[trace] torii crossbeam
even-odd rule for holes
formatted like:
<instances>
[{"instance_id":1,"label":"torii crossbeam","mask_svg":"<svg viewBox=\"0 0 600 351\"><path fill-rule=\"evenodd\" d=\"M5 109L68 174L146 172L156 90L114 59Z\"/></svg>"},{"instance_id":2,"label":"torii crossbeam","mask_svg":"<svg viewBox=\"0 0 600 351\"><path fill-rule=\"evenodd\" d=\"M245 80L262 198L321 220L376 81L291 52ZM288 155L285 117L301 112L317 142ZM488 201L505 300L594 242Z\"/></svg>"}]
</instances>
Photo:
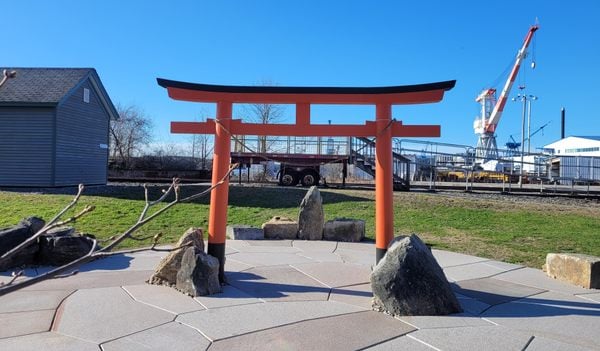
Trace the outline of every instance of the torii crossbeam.
<instances>
[{"instance_id":1,"label":"torii crossbeam","mask_svg":"<svg viewBox=\"0 0 600 351\"><path fill-rule=\"evenodd\" d=\"M394 233L393 210L392 137L440 137L440 125L404 125L399 121L392 120L392 105L432 103L442 101L444 92L453 88L456 80L417 85L382 87L286 87L230 86L199 84L175 81L157 78L158 84L167 89L170 98L184 101L217 103L216 120L208 120L204 122L171 122L171 133L206 134L215 134L212 181L213 185L225 177L230 168L230 135L287 136L376 137L376 248L376 263L384 256ZM224 282L225 249L229 182L227 178L222 185L213 189L211 193L208 234L208 254L218 258L220 263L219 279ZM376 121L368 121L363 125L311 125L310 120L310 104L335 104L376 105ZM232 119L232 103L296 104L296 124L263 124L247 123Z\"/></svg>"}]
</instances>

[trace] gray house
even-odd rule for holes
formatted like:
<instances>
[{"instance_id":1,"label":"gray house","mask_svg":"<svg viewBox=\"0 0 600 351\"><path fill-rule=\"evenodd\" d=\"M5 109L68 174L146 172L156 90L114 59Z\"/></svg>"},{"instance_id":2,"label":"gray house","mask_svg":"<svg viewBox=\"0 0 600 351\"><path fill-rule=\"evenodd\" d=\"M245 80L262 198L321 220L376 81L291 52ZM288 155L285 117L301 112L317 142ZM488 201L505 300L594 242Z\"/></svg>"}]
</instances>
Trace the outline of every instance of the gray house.
<instances>
[{"instance_id":1,"label":"gray house","mask_svg":"<svg viewBox=\"0 0 600 351\"><path fill-rule=\"evenodd\" d=\"M106 184L110 119L118 119L118 114L102 84L94 68L0 68L0 186L28 186L39 187L66 186L80 184Z\"/></svg>"}]
</instances>

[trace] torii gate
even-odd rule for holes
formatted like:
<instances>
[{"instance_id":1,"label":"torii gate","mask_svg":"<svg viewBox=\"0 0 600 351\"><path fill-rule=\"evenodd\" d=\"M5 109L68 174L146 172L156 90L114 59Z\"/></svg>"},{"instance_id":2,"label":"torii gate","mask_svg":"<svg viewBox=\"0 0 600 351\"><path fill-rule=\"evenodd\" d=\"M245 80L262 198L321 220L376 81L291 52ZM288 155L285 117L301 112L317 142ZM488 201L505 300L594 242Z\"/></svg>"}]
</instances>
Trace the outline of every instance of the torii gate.
<instances>
[{"instance_id":1,"label":"torii gate","mask_svg":"<svg viewBox=\"0 0 600 351\"><path fill-rule=\"evenodd\" d=\"M216 120L209 119L205 122L171 122L171 133L206 134L215 134L212 180L213 186L226 176L230 166L230 135L285 136L362 137L376 137L376 224L376 264L385 254L389 243L393 238L394 229L393 220L393 210L392 137L440 137L440 125L403 125L401 121L392 120L392 105L432 103L441 101L445 91L452 89L456 81L448 81L416 85L384 87L324 87L230 86L199 84L175 81L157 78L158 84L167 89L169 96L176 100L217 103ZM208 236L208 254L218 258L220 265L219 279L224 282L225 249L229 182L227 178L222 185L211 191ZM310 120L310 104L339 104L376 105L376 122L368 121L363 125L311 125ZM232 119L232 103L253 103L296 104L296 124L265 124L247 123Z\"/></svg>"}]
</instances>

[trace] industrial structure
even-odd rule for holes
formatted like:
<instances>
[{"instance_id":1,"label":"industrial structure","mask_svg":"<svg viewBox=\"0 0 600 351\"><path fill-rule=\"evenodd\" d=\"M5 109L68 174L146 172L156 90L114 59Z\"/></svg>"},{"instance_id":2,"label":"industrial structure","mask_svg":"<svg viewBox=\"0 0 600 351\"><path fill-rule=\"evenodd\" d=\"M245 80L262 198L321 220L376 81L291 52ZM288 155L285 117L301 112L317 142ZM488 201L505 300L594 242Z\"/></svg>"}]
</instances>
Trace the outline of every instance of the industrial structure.
<instances>
[{"instance_id":1,"label":"industrial structure","mask_svg":"<svg viewBox=\"0 0 600 351\"><path fill-rule=\"evenodd\" d=\"M50 187L82 184L107 184L107 174L109 131L110 120L118 118L118 114L100 80L94 68L0 68L0 155L0 186Z\"/></svg>"},{"instance_id":2,"label":"industrial structure","mask_svg":"<svg viewBox=\"0 0 600 351\"><path fill-rule=\"evenodd\" d=\"M496 140L495 131L500 120L509 94L517 76L522 63L527 54L527 49L535 33L539 27L535 24L529 30L520 49L517 54L516 59L509 76L501 92L499 98L496 98L496 88L490 88L485 89L477 96L476 101L480 103L481 107L480 114L475 120L473 125L475 134L479 135L476 151L476 155L477 163L483 164L490 160L498 158L497 144ZM531 68L536 66L534 61Z\"/></svg>"}]
</instances>

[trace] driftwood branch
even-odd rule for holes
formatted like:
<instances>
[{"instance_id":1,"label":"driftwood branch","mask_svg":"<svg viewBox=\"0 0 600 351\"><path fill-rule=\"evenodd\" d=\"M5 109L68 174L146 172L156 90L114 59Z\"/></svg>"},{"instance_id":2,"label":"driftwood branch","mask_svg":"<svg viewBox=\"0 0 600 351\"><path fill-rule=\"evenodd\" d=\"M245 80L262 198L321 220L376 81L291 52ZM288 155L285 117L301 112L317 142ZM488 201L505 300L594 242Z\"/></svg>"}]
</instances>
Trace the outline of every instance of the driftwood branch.
<instances>
[{"instance_id":1,"label":"driftwood branch","mask_svg":"<svg viewBox=\"0 0 600 351\"><path fill-rule=\"evenodd\" d=\"M110 243L101 249L97 249L97 240L93 239L93 246L87 254L75 260L48 272L34 277L16 282L17 276L7 283L0 286L0 296L37 283L46 279L57 278L63 274L71 275L76 267L88 262L101 258L119 254L132 253L150 250L157 251L172 251L181 249L191 244L187 244L169 249L156 248L162 235L161 233L154 235L152 245L148 247L117 251L111 251L126 239L141 240L146 240L151 237L136 238L132 235L141 227L179 203L187 202L197 199L206 195L216 188L224 184L238 165L233 163L225 176L206 190L184 198L180 198L180 188L179 179L174 178L170 185L157 200L149 201L148 186L144 185L145 204L136 222L124 232L109 238ZM43 228L25 242L6 253L0 258L0 262L11 257L42 234L57 226L75 221L86 214L94 210L94 206L87 206L77 214L63 221L58 222L61 217L78 202L84 188L81 184L77 194L73 200L64 208ZM164 201L170 194L174 194L174 199L153 213L148 216L148 211L154 206Z\"/></svg>"}]
</instances>

